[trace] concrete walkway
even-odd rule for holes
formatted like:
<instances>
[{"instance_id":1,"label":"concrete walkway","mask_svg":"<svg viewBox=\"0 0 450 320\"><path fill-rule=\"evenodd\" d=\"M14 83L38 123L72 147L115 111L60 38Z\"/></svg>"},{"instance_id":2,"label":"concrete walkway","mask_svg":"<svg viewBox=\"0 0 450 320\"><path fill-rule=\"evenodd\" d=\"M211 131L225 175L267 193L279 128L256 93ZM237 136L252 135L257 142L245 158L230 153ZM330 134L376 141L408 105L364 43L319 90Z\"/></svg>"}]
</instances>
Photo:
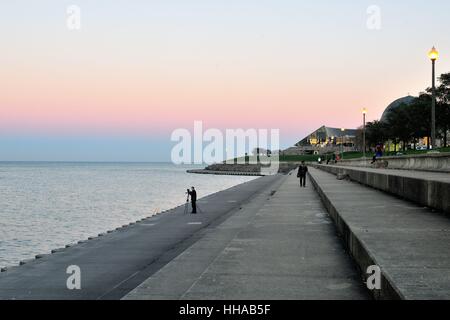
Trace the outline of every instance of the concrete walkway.
<instances>
[{"instance_id":1,"label":"concrete walkway","mask_svg":"<svg viewBox=\"0 0 450 320\"><path fill-rule=\"evenodd\" d=\"M257 179L200 199L199 203L200 213L196 215L184 214L184 205L137 223L71 247L59 250L54 254L46 255L39 259L30 261L24 265L12 268L0 273L0 299L119 299L137 286L202 237L205 231L238 212L242 205L252 200L257 194L270 194L284 178L283 176L271 176ZM66 283L69 276L66 271L71 264L81 268L81 290L68 290Z\"/></svg>"},{"instance_id":2,"label":"concrete walkway","mask_svg":"<svg viewBox=\"0 0 450 320\"><path fill-rule=\"evenodd\" d=\"M305 189L299 187L299 182L295 175L287 177L274 195L261 194L250 203L244 205L240 211L213 229L209 229L202 238L127 295L124 299L303 299L367 299L369 296L348 254L344 251L342 242L337 236L333 225L321 203L317 194L310 185Z\"/></svg>"},{"instance_id":3,"label":"concrete walkway","mask_svg":"<svg viewBox=\"0 0 450 320\"><path fill-rule=\"evenodd\" d=\"M411 299L450 299L450 219L429 209L373 189L357 183L343 180L337 180L335 175L310 167L310 173L324 202L354 257L362 270L366 270L368 265L378 265L381 269L383 277L382 290L376 294L382 299L390 298Z\"/></svg>"}]
</instances>

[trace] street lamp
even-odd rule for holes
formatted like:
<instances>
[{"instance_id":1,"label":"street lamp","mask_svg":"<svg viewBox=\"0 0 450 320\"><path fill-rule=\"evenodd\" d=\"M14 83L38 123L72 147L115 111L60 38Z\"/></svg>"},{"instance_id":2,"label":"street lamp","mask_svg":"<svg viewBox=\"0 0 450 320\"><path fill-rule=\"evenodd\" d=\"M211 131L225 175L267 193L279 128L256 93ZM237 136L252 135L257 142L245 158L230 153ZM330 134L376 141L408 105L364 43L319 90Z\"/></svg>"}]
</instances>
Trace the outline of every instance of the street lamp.
<instances>
[{"instance_id":1,"label":"street lamp","mask_svg":"<svg viewBox=\"0 0 450 320\"><path fill-rule=\"evenodd\" d=\"M367 158L366 157L366 119L367 109L365 108L364 107L362 111L363 115L363 159Z\"/></svg>"},{"instance_id":2,"label":"street lamp","mask_svg":"<svg viewBox=\"0 0 450 320\"><path fill-rule=\"evenodd\" d=\"M341 160L345 159L344 158L344 136L345 128L342 128L341 131L342 132L341 137Z\"/></svg>"},{"instance_id":3,"label":"street lamp","mask_svg":"<svg viewBox=\"0 0 450 320\"><path fill-rule=\"evenodd\" d=\"M435 66L436 62L439 57L439 53L436 49L434 46L428 54L428 56L432 62L432 114L431 129L432 149L435 150L436 148L436 119L435 114L436 110L436 98L435 77Z\"/></svg>"}]
</instances>

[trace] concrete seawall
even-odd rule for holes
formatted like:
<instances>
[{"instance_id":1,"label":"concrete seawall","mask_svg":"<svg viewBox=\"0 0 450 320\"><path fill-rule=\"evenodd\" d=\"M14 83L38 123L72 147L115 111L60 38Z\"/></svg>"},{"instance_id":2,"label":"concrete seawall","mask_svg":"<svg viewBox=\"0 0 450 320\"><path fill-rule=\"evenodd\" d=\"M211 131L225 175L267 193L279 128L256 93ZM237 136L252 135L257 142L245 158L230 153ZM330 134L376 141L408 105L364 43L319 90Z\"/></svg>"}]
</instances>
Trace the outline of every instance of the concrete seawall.
<instances>
[{"instance_id":1,"label":"concrete seawall","mask_svg":"<svg viewBox=\"0 0 450 320\"><path fill-rule=\"evenodd\" d=\"M199 174L218 175L223 175L242 176L265 176L260 173L256 172L252 172L226 171L216 171L203 169L200 169L196 170L187 170L187 173Z\"/></svg>"},{"instance_id":2,"label":"concrete seawall","mask_svg":"<svg viewBox=\"0 0 450 320\"><path fill-rule=\"evenodd\" d=\"M347 177L351 180L408 200L420 205L436 209L450 215L450 175L443 173L397 170L376 169L362 168L356 168L341 166L315 165L311 165L319 169L335 175L342 175Z\"/></svg>"},{"instance_id":3,"label":"concrete seawall","mask_svg":"<svg viewBox=\"0 0 450 320\"><path fill-rule=\"evenodd\" d=\"M35 259L23 261L19 266L4 269L0 274L0 299L39 299L52 300L119 299L200 239L208 228L214 228L224 220L240 211L242 206L263 192L267 195L285 176L279 175L259 178L210 195L198 200L199 214L187 214L191 211L184 205L98 235L63 248L52 250L52 254L37 255ZM68 290L66 283L69 276L66 272L67 266L79 266L82 274L81 282L82 290Z\"/></svg>"},{"instance_id":4,"label":"concrete seawall","mask_svg":"<svg viewBox=\"0 0 450 320\"><path fill-rule=\"evenodd\" d=\"M199 174L224 175L252 176L265 176L275 174L276 172L286 174L290 172L299 166L301 162L278 162L278 163L272 163L274 172L270 170L265 170L261 171L261 165L245 164L217 164L206 167L205 169L187 170L188 173Z\"/></svg>"}]
</instances>

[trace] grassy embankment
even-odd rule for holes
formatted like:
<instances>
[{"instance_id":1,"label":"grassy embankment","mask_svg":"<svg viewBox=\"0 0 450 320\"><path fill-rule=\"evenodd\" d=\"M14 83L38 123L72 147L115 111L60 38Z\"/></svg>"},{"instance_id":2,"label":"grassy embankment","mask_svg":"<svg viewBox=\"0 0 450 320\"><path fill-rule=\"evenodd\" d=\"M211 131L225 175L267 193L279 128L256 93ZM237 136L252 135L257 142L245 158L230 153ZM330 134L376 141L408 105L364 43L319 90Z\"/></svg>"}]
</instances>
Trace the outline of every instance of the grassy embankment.
<instances>
[{"instance_id":1,"label":"grassy embankment","mask_svg":"<svg viewBox=\"0 0 450 320\"><path fill-rule=\"evenodd\" d=\"M333 154L326 155L298 155L284 156L280 156L280 162L299 162L303 161L308 162L317 162L319 157L320 157L325 163L327 159L332 159ZM406 151L390 152L386 152L383 156L398 156L407 155L422 154L426 154L429 150L408 150ZM345 152L343 158L344 159L354 159L363 158L363 153L361 152ZM437 150L441 152L441 153L446 152L450 152L450 147L445 148L441 148ZM371 153L366 153L366 158L370 158L374 155ZM246 157L246 163L250 162L249 161L249 157ZM239 159L234 159L235 163ZM238 158L241 160L243 158Z\"/></svg>"},{"instance_id":2,"label":"grassy embankment","mask_svg":"<svg viewBox=\"0 0 450 320\"><path fill-rule=\"evenodd\" d=\"M332 158L332 154L327 155L319 155L285 156L280 156L280 161L285 162L300 162L298 161L314 162L318 161L319 156L323 161L327 161L327 157ZM429 151L425 150L408 150L404 152L403 151L395 152L388 152L383 155L387 156L395 156L421 154L425 154ZM363 152L345 152L343 158L344 159L357 159L363 157ZM437 149L441 152L450 152L450 147L443 148ZM372 157L372 153L366 153L366 157L370 158Z\"/></svg>"}]
</instances>

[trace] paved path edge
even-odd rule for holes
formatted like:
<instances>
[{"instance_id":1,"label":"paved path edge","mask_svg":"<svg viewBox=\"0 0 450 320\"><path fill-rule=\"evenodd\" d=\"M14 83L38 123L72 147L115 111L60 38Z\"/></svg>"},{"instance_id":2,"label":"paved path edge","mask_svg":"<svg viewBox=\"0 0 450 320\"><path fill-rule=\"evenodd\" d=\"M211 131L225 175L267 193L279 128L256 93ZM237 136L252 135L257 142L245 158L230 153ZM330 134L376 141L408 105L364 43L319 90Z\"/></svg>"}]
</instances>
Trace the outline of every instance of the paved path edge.
<instances>
[{"instance_id":1,"label":"paved path edge","mask_svg":"<svg viewBox=\"0 0 450 320\"><path fill-rule=\"evenodd\" d=\"M371 253L362 241L357 237L348 224L333 204L314 177L311 173L314 169L307 173L313 186L317 192L336 227L338 232L342 237L346 248L356 263L363 278L367 280L367 273L365 272L369 266L378 265L376 258ZM405 300L404 296L386 272L381 268L381 290L372 290L371 293L374 299L381 300Z\"/></svg>"}]
</instances>

